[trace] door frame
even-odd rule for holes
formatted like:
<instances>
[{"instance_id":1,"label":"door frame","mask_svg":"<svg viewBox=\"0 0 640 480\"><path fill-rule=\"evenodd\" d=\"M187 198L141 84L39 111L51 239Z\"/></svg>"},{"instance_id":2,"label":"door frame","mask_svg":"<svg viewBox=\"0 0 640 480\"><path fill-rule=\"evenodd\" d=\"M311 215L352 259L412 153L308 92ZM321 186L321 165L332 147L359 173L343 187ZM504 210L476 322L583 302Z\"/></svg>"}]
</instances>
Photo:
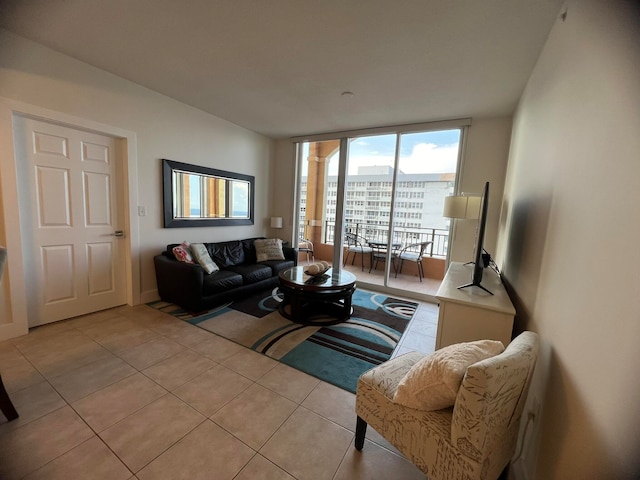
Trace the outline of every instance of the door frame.
<instances>
[{"instance_id":1,"label":"door frame","mask_svg":"<svg viewBox=\"0 0 640 480\"><path fill-rule=\"evenodd\" d=\"M125 248L126 296L127 305L136 305L140 303L140 270L139 262L140 240L139 223L132 220L138 216L134 199L138 198L137 165L137 142L135 132L2 97L0 97L0 187L2 212L0 210L0 244L4 243L8 250L7 262L0 287L0 315L4 316L0 324L0 341L28 333L26 282L25 268L23 262L22 233L19 228L20 219L17 169L14 144L13 117L19 115L71 128L90 131L112 137L116 140L117 155L122 161L122 178L117 179L121 183L118 194L123 206L124 214L122 221L126 234L124 241Z\"/></svg>"}]
</instances>

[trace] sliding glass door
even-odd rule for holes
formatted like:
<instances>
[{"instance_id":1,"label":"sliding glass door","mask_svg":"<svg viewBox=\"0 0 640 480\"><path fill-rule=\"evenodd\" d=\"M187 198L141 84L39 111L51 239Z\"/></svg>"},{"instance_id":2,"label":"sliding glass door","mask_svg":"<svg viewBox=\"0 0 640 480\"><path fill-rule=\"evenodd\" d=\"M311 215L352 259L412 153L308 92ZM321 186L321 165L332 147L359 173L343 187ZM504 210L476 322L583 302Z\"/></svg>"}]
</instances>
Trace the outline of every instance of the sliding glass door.
<instances>
[{"instance_id":1,"label":"sliding glass door","mask_svg":"<svg viewBox=\"0 0 640 480\"><path fill-rule=\"evenodd\" d=\"M454 192L464 130L463 125L450 128L423 125L397 131L374 131L348 132L334 138L322 137L315 141L300 142L299 237L308 239L313 243L316 257L329 261L355 273L361 286L374 285L380 288L402 290L408 296L422 293L433 294L443 275L448 243L449 223L442 215L444 197Z\"/></svg>"},{"instance_id":2,"label":"sliding glass door","mask_svg":"<svg viewBox=\"0 0 640 480\"><path fill-rule=\"evenodd\" d=\"M363 264L369 266L364 270L368 276L360 275L360 280L365 278L383 285L389 263L387 256L389 239L395 244L390 226L393 195L395 154L397 138L396 133L352 138L349 143L349 157L345 194L345 212L344 219L345 231L353 235L349 237L363 247L352 252L351 259L352 265L358 256L361 268L359 273L363 274Z\"/></svg>"},{"instance_id":3,"label":"sliding glass door","mask_svg":"<svg viewBox=\"0 0 640 480\"><path fill-rule=\"evenodd\" d=\"M338 167L340 148L340 139L314 142L302 142L299 146L298 162L300 173L298 189L298 219L297 242L301 252L300 261L312 262L316 259L332 261L334 253L334 237L336 221L337 183L337 175L331 180L328 175L333 170L338 171Z\"/></svg>"},{"instance_id":4,"label":"sliding glass door","mask_svg":"<svg viewBox=\"0 0 640 480\"><path fill-rule=\"evenodd\" d=\"M446 257L450 220L443 217L444 198L454 192L461 138L461 129L407 133L398 136L399 147L398 149L393 209L392 236L399 247L393 250L394 269L388 280L388 286L405 290L423 290L433 283L432 279L441 279L444 272L442 259Z\"/></svg>"}]
</instances>

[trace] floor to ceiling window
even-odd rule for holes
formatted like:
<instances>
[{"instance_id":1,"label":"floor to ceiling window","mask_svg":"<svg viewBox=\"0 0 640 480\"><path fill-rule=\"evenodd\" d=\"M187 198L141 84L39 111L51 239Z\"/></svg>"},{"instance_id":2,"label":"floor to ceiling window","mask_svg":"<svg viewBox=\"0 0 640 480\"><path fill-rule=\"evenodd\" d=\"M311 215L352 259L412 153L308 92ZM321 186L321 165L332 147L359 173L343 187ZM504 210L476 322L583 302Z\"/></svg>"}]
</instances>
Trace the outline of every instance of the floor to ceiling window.
<instances>
[{"instance_id":1,"label":"floor to ceiling window","mask_svg":"<svg viewBox=\"0 0 640 480\"><path fill-rule=\"evenodd\" d=\"M392 290L401 290L409 295L422 293L433 294L443 275L448 243L449 221L442 216L444 197L454 192L457 171L460 161L465 123L426 124L398 129L352 132L346 132L333 138L322 137L300 142L301 181L299 187L299 237L312 240L317 257L335 263L347 259L346 268L356 274L360 285L370 284Z\"/></svg>"}]
</instances>

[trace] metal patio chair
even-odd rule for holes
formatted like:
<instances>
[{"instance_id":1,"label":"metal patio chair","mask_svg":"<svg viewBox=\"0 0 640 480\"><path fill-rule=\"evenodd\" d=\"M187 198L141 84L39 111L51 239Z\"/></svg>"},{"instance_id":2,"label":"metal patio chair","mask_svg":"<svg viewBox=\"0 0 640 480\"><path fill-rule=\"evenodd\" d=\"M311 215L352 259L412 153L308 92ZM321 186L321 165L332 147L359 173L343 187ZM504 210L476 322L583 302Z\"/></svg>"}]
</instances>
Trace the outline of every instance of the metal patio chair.
<instances>
[{"instance_id":1,"label":"metal patio chair","mask_svg":"<svg viewBox=\"0 0 640 480\"><path fill-rule=\"evenodd\" d=\"M419 278L421 283L424 276L422 261L426 248L434 242L428 241L409 245L405 247L398 253L397 257L399 260L399 265L396 271L395 277L397 278L398 273L401 273L404 260L413 262L417 264Z\"/></svg>"},{"instance_id":2,"label":"metal patio chair","mask_svg":"<svg viewBox=\"0 0 640 480\"><path fill-rule=\"evenodd\" d=\"M361 254L361 268L364 272L364 258L365 254L371 255L373 251L372 247L366 246L366 241L361 237L355 234L351 233L345 233L345 241L347 248L347 252L344 259L343 265L345 265L348 260L350 254L353 254L352 260L351 264L353 265L355 260L356 254Z\"/></svg>"}]
</instances>

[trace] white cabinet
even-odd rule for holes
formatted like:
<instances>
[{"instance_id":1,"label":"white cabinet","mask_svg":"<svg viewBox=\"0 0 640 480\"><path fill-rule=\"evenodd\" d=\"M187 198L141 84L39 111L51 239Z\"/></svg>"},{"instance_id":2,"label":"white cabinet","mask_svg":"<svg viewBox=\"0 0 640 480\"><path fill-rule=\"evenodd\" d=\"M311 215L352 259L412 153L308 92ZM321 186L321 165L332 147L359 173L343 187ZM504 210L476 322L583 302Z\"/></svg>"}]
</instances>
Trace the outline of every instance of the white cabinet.
<instances>
[{"instance_id":1,"label":"white cabinet","mask_svg":"<svg viewBox=\"0 0 640 480\"><path fill-rule=\"evenodd\" d=\"M511 341L515 309L498 275L491 268L484 269L482 285L493 293L492 295L475 286L460 289L456 287L470 283L473 271L473 265L452 262L436 295L439 302L439 314L436 341L436 349L456 343L485 339L500 340L506 347Z\"/></svg>"}]
</instances>

